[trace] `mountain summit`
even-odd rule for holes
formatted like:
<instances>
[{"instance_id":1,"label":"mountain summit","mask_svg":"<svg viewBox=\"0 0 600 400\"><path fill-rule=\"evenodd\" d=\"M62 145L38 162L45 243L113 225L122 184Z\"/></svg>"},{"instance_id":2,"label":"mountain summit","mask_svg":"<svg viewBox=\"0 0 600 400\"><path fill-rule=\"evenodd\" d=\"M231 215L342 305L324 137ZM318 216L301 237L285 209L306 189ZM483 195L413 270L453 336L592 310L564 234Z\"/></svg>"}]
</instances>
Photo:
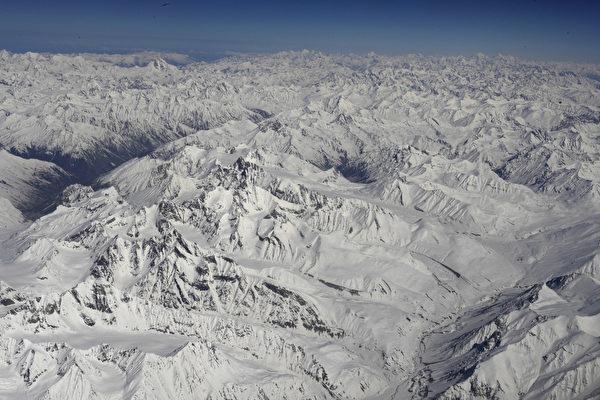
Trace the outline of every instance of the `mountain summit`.
<instances>
[{"instance_id":1,"label":"mountain summit","mask_svg":"<svg viewBox=\"0 0 600 400\"><path fill-rule=\"evenodd\" d=\"M600 91L598 66L529 63L506 57L451 58L360 56L335 56L306 51L260 56L237 56L210 63L170 64L158 54L142 67L116 57L0 53L0 398L85 399L584 399L600 397Z\"/></svg>"}]
</instances>

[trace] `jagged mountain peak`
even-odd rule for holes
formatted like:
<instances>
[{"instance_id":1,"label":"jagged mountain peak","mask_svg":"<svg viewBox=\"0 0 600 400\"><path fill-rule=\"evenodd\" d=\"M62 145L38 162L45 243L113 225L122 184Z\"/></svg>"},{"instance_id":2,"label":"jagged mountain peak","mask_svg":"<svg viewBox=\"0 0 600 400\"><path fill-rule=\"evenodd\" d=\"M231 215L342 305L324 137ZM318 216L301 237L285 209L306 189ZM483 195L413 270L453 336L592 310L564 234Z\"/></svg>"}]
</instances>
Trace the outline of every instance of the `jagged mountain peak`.
<instances>
[{"instance_id":1,"label":"jagged mountain peak","mask_svg":"<svg viewBox=\"0 0 600 400\"><path fill-rule=\"evenodd\" d=\"M363 399L432 398L593 398L598 395L599 191L598 107L597 66L526 62L510 57L456 57L331 55L303 50L269 55L241 55L207 63L195 63L176 55L61 55L0 53L0 335L0 397L59 398Z\"/></svg>"}]
</instances>

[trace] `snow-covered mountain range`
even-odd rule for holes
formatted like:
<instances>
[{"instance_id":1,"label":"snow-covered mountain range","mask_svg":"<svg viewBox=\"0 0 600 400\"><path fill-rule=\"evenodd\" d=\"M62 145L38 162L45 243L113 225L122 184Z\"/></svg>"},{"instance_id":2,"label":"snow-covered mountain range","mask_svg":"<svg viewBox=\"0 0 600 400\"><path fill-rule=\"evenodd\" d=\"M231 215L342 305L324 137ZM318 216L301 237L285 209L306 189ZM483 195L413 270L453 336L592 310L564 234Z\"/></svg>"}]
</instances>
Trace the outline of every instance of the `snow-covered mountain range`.
<instances>
[{"instance_id":1,"label":"snow-covered mountain range","mask_svg":"<svg viewBox=\"0 0 600 400\"><path fill-rule=\"evenodd\" d=\"M127 56L16 54L0 51L0 398L193 399L600 399L600 81L600 66L525 62L509 57L443 58L326 55L308 51L228 58L210 63L195 63L182 56L169 55L170 64L158 54Z\"/></svg>"}]
</instances>

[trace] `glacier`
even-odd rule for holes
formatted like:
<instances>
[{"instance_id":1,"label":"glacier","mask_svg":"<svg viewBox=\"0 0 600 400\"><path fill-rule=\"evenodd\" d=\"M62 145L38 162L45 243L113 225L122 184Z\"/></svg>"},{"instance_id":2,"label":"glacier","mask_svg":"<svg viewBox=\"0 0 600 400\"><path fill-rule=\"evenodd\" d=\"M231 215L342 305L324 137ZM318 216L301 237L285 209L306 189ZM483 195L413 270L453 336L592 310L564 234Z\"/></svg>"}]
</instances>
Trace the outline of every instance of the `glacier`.
<instances>
[{"instance_id":1,"label":"glacier","mask_svg":"<svg viewBox=\"0 0 600 400\"><path fill-rule=\"evenodd\" d=\"M173 54L121 55L12 53L0 50L0 398L63 399L573 399L600 399L600 90L598 65L529 62L506 56L448 57L357 55L330 55L310 51L234 56L208 63Z\"/></svg>"}]
</instances>

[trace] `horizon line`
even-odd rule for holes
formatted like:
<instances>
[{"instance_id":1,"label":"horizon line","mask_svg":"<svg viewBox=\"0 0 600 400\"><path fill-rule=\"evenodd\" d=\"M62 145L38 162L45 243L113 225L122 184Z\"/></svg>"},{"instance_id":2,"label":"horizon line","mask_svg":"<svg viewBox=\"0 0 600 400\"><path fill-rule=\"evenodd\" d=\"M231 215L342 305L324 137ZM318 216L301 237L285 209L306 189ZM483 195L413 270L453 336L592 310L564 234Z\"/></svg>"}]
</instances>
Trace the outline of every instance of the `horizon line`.
<instances>
[{"instance_id":1,"label":"horizon line","mask_svg":"<svg viewBox=\"0 0 600 400\"><path fill-rule=\"evenodd\" d=\"M318 54L331 57L340 56L374 57L397 58L407 58L414 57L434 59L475 59L484 57L492 60L497 59L507 59L526 64L531 63L560 65L571 64L575 65L600 66L600 62L544 59L529 59L510 54L500 53L489 55L482 51L467 55L463 54L454 54L450 55L444 54L406 53L382 53L374 51L362 52L331 52L313 49L295 49L272 51L234 51L230 50L218 51L200 51L194 50L186 52L176 51L145 49L113 50L63 51L12 50L7 48L0 48L0 52L25 55L29 53L45 55L57 55L72 56L85 55L110 56L159 55L186 57L191 60L183 64L198 62L215 62L226 58L241 57L271 56L285 53L302 54ZM202 56L208 57L203 60Z\"/></svg>"}]
</instances>

